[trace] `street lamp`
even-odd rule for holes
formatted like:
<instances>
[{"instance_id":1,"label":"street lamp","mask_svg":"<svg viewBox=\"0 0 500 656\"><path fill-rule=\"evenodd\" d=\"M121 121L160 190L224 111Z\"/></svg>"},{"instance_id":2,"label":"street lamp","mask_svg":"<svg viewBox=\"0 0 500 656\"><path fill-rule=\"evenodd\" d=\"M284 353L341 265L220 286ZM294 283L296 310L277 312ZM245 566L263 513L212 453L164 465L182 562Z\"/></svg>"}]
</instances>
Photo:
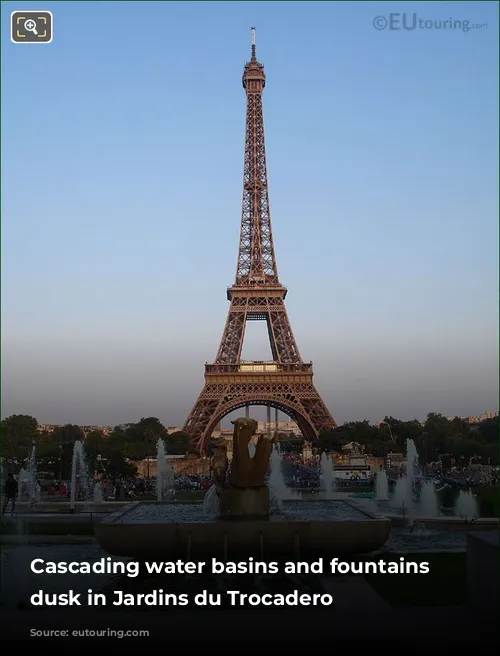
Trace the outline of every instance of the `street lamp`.
<instances>
[{"instance_id":1,"label":"street lamp","mask_svg":"<svg viewBox=\"0 0 500 656\"><path fill-rule=\"evenodd\" d=\"M63 447L62 444L60 444L58 445L59 451L59 482L61 485L62 479L62 451Z\"/></svg>"}]
</instances>

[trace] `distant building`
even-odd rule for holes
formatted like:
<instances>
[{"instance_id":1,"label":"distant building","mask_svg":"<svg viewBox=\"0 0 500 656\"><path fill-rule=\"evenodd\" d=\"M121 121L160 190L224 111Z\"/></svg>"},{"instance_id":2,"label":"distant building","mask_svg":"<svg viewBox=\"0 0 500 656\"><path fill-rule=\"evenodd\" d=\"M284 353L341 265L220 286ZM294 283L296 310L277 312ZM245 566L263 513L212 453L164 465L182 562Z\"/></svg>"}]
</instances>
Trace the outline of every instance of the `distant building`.
<instances>
[{"instance_id":1,"label":"distant building","mask_svg":"<svg viewBox=\"0 0 500 656\"><path fill-rule=\"evenodd\" d=\"M498 412L486 412L481 415L477 416L471 416L462 418L468 423L479 423L489 420L487 419L492 419L497 416L498 416Z\"/></svg>"},{"instance_id":2,"label":"distant building","mask_svg":"<svg viewBox=\"0 0 500 656\"><path fill-rule=\"evenodd\" d=\"M301 437L301 432L297 424L292 421L272 421L268 423L267 421L258 421L256 434L263 434L269 432L274 433L276 432L286 434L291 437ZM232 435L233 431L233 427L221 428L219 423L212 433L212 438L226 437Z\"/></svg>"},{"instance_id":3,"label":"distant building","mask_svg":"<svg viewBox=\"0 0 500 656\"><path fill-rule=\"evenodd\" d=\"M477 416L465 416L458 418L465 422L471 424L476 424L481 423L490 419L497 417L500 413L490 411ZM448 421L453 421L457 417L447 417Z\"/></svg>"},{"instance_id":4,"label":"distant building","mask_svg":"<svg viewBox=\"0 0 500 656\"><path fill-rule=\"evenodd\" d=\"M96 431L100 431L107 435L112 431L112 427L108 426L98 425L87 425L83 426L78 426L83 432L85 437L90 433ZM60 428L66 424L62 425L44 424L38 424L38 432L52 433L55 429Z\"/></svg>"},{"instance_id":5,"label":"distant building","mask_svg":"<svg viewBox=\"0 0 500 656\"><path fill-rule=\"evenodd\" d=\"M210 458L197 458L196 456L168 455L166 460L174 470L176 475L184 474L190 476L202 476L210 474ZM157 474L157 458L151 458L133 462L138 468L137 475L142 478L154 478Z\"/></svg>"},{"instance_id":6,"label":"distant building","mask_svg":"<svg viewBox=\"0 0 500 656\"><path fill-rule=\"evenodd\" d=\"M357 454L363 454L365 450L365 446L353 441L346 444L342 447L342 451L348 453L352 455Z\"/></svg>"},{"instance_id":7,"label":"distant building","mask_svg":"<svg viewBox=\"0 0 500 656\"><path fill-rule=\"evenodd\" d=\"M378 472L385 467L385 459L381 457L377 457L360 454L352 454L346 453L340 454L336 453L330 455L334 463L337 477L345 480L356 479L371 478L374 472Z\"/></svg>"}]
</instances>

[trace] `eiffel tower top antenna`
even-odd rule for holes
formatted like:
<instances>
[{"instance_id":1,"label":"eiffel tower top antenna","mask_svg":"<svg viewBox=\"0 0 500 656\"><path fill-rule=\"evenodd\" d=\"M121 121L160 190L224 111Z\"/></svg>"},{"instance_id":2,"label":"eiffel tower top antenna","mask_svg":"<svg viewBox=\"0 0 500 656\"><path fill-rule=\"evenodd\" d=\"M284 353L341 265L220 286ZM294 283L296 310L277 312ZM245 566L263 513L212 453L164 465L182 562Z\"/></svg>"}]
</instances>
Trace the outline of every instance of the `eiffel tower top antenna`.
<instances>
[{"instance_id":1,"label":"eiffel tower top antenna","mask_svg":"<svg viewBox=\"0 0 500 656\"><path fill-rule=\"evenodd\" d=\"M242 83L246 93L246 116L242 211L240 238L235 287L280 286L274 249L269 201L262 99L262 93L266 83L264 67L256 58L255 27L251 27L251 59L245 64ZM232 300L229 292L228 299Z\"/></svg>"}]
</instances>

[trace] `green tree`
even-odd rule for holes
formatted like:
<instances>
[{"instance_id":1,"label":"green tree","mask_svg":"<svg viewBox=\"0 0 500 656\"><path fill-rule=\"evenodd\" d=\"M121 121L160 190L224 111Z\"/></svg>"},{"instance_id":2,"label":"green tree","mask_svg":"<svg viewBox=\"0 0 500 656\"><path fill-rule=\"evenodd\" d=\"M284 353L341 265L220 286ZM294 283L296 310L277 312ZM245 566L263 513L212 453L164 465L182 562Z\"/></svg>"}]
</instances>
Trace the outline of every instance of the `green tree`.
<instances>
[{"instance_id":1,"label":"green tree","mask_svg":"<svg viewBox=\"0 0 500 656\"><path fill-rule=\"evenodd\" d=\"M391 416L386 416L379 427L380 432L386 436L386 439L393 443L393 449L394 451L397 444L399 448L403 448L407 439L412 439L416 444L422 435L423 428L419 421L416 420L404 421L399 420Z\"/></svg>"},{"instance_id":2,"label":"green tree","mask_svg":"<svg viewBox=\"0 0 500 656\"><path fill-rule=\"evenodd\" d=\"M148 457L148 454L143 442L128 442L125 443L121 452L125 457L134 460L142 460L146 457ZM149 457L153 456L149 452Z\"/></svg>"},{"instance_id":3,"label":"green tree","mask_svg":"<svg viewBox=\"0 0 500 656\"><path fill-rule=\"evenodd\" d=\"M339 436L343 434L342 439L347 443L352 442L356 442L369 448L374 442L380 441L380 433L378 428L370 424L368 420L363 421L349 422L343 425L339 429Z\"/></svg>"},{"instance_id":4,"label":"green tree","mask_svg":"<svg viewBox=\"0 0 500 656\"><path fill-rule=\"evenodd\" d=\"M477 456L482 459L484 451L484 445L479 441L462 437L458 437L453 441L451 454L457 459L464 458L466 465L471 457Z\"/></svg>"},{"instance_id":5,"label":"green tree","mask_svg":"<svg viewBox=\"0 0 500 656\"><path fill-rule=\"evenodd\" d=\"M21 462L27 458L31 449L32 442L38 440L39 436L37 420L33 417L28 415L12 415L1 421L1 435L2 457L8 461Z\"/></svg>"},{"instance_id":6,"label":"green tree","mask_svg":"<svg viewBox=\"0 0 500 656\"><path fill-rule=\"evenodd\" d=\"M424 424L424 430L432 441L434 446L438 453L449 453L450 439L453 433L453 425L448 419L441 414L437 413L429 413Z\"/></svg>"},{"instance_id":7,"label":"green tree","mask_svg":"<svg viewBox=\"0 0 500 656\"><path fill-rule=\"evenodd\" d=\"M112 478L122 478L135 477L137 473L137 468L135 464L128 462L122 454L118 452L114 452L106 463L106 475Z\"/></svg>"},{"instance_id":8,"label":"green tree","mask_svg":"<svg viewBox=\"0 0 500 656\"><path fill-rule=\"evenodd\" d=\"M459 417L454 417L451 421L450 431L452 436L457 435L467 437L471 436L471 431L470 424Z\"/></svg>"},{"instance_id":9,"label":"green tree","mask_svg":"<svg viewBox=\"0 0 500 656\"><path fill-rule=\"evenodd\" d=\"M340 453L342 450L343 442L341 438L343 434L335 429L328 429L321 432L318 437L318 446L321 451L334 452Z\"/></svg>"},{"instance_id":10,"label":"green tree","mask_svg":"<svg viewBox=\"0 0 500 656\"><path fill-rule=\"evenodd\" d=\"M495 443L497 446L499 443L499 419L498 415L485 421L480 423L479 428L479 432L481 439L488 443Z\"/></svg>"},{"instance_id":11,"label":"green tree","mask_svg":"<svg viewBox=\"0 0 500 656\"><path fill-rule=\"evenodd\" d=\"M398 441L398 437L400 442L404 441L404 436L401 436L401 429L403 423L391 416L385 416L383 421L379 424L378 429L381 436L383 436L383 441L390 441L393 445L394 448Z\"/></svg>"},{"instance_id":12,"label":"green tree","mask_svg":"<svg viewBox=\"0 0 500 656\"><path fill-rule=\"evenodd\" d=\"M189 442L189 436L181 431L176 431L167 436L165 442L168 453L172 455L183 455L189 452L190 445Z\"/></svg>"},{"instance_id":13,"label":"green tree","mask_svg":"<svg viewBox=\"0 0 500 656\"><path fill-rule=\"evenodd\" d=\"M102 430L96 430L90 432L87 436L84 443L84 449L88 466L90 472L102 471L102 459L106 451L106 438Z\"/></svg>"},{"instance_id":14,"label":"green tree","mask_svg":"<svg viewBox=\"0 0 500 656\"><path fill-rule=\"evenodd\" d=\"M58 473L57 478L61 475L63 480L68 480L71 476L71 472L74 444L77 441L84 441L85 435L79 426L70 424L56 427L52 433L47 436L51 446L47 447L58 451Z\"/></svg>"},{"instance_id":15,"label":"green tree","mask_svg":"<svg viewBox=\"0 0 500 656\"><path fill-rule=\"evenodd\" d=\"M161 437L164 438L168 436L168 431L158 418L154 417L150 417L146 418L141 418L140 421L134 424L129 424L126 431L128 440L131 441L144 441L147 435L153 435L157 439Z\"/></svg>"},{"instance_id":16,"label":"green tree","mask_svg":"<svg viewBox=\"0 0 500 656\"><path fill-rule=\"evenodd\" d=\"M143 418L137 423L127 425L125 431L126 444L136 444L131 449L138 459L142 459L146 457L153 457L156 452L156 445L159 438L166 439L168 435L168 431L158 418L154 417Z\"/></svg>"},{"instance_id":17,"label":"green tree","mask_svg":"<svg viewBox=\"0 0 500 656\"><path fill-rule=\"evenodd\" d=\"M108 457L114 452L123 452L123 451L128 440L127 435L127 431L130 425L116 425L113 429L106 437L106 439L102 446L103 452L101 455Z\"/></svg>"},{"instance_id":18,"label":"green tree","mask_svg":"<svg viewBox=\"0 0 500 656\"><path fill-rule=\"evenodd\" d=\"M40 478L58 479L60 475L61 455L61 450L56 442L54 442L52 433L45 431L40 433L36 445L37 470Z\"/></svg>"},{"instance_id":19,"label":"green tree","mask_svg":"<svg viewBox=\"0 0 500 656\"><path fill-rule=\"evenodd\" d=\"M79 426L70 424L65 425L56 427L52 433L52 439L55 444L63 444L61 445L69 444L73 445L77 441L84 441L85 436L82 430Z\"/></svg>"},{"instance_id":20,"label":"green tree","mask_svg":"<svg viewBox=\"0 0 500 656\"><path fill-rule=\"evenodd\" d=\"M499 447L498 443L486 443L484 449L483 464L489 464L493 466L498 466L499 462Z\"/></svg>"}]
</instances>

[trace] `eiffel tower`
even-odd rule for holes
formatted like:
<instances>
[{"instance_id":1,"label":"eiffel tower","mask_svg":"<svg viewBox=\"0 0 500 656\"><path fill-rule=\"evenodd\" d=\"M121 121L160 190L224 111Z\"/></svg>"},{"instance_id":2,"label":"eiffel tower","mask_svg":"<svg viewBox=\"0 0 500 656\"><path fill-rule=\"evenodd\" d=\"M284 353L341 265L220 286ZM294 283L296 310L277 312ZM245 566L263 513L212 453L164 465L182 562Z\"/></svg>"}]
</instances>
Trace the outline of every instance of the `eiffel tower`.
<instances>
[{"instance_id":1,"label":"eiffel tower","mask_svg":"<svg viewBox=\"0 0 500 656\"><path fill-rule=\"evenodd\" d=\"M266 79L263 65L256 60L255 28L251 28L252 36L251 60L245 64L242 80L246 95L246 121L242 216L238 259L235 283L226 290L230 306L222 338L215 362L205 365L205 384L183 428L195 449L204 452L212 433L222 418L234 410L245 407L247 415L250 405L267 406L269 424L271 407L288 415L297 423L304 438L311 441L323 430L337 427L335 422L313 384L313 368L311 362L303 362L289 322L284 301L288 290L280 284L275 259L269 204L262 103L262 93ZM266 321L273 360L269 362L243 361L241 357L246 321Z\"/></svg>"}]
</instances>

